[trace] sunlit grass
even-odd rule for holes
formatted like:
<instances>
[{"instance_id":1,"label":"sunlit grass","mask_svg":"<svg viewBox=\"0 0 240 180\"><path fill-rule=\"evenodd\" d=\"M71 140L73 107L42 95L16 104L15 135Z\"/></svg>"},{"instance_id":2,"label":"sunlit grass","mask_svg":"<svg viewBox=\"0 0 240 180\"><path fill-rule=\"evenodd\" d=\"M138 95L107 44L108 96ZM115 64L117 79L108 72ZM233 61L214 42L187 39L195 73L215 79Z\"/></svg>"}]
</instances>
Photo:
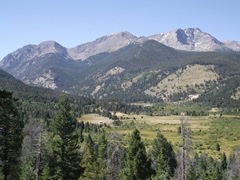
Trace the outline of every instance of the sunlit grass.
<instances>
[{"instance_id":1,"label":"sunlit grass","mask_svg":"<svg viewBox=\"0 0 240 180\"><path fill-rule=\"evenodd\" d=\"M178 133L178 129L180 125L180 118L184 118L188 125L191 129L192 145L194 151L199 153L204 152L215 157L220 157L221 153L225 152L226 154L230 154L234 149L235 147L240 146L240 119L235 116L225 116L221 118L218 116L184 117L180 116L157 116L135 115L131 115L120 113L115 114L121 118L122 124L118 126L115 126L111 123L114 121L104 117L102 117L96 114L91 114L83 115L79 120L92 123L98 123L102 122L110 125L110 128L106 128L106 131L109 132L122 134L126 136L130 135L134 129L140 129L142 140L148 145L150 145L152 141L156 136L159 129L163 135L172 143L175 149L177 149L181 146L182 142L180 134ZM216 143L220 143L220 152L216 151L215 147Z\"/></svg>"},{"instance_id":2,"label":"sunlit grass","mask_svg":"<svg viewBox=\"0 0 240 180\"><path fill-rule=\"evenodd\" d=\"M98 124L102 123L111 124L112 122L112 120L106 117L101 116L97 114L86 114L81 117L77 119L79 120L77 121L80 121L92 123Z\"/></svg>"}]
</instances>

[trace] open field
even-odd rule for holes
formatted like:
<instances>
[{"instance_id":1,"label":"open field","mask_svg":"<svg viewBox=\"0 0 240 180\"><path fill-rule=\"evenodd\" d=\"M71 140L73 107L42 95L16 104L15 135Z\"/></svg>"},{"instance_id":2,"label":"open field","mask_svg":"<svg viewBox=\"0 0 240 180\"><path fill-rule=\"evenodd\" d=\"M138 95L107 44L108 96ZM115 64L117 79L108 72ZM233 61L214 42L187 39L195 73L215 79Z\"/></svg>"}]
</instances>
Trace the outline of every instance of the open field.
<instances>
[{"instance_id":1,"label":"open field","mask_svg":"<svg viewBox=\"0 0 240 180\"><path fill-rule=\"evenodd\" d=\"M111 121L109 118L101 116L97 114L86 114L80 118L79 121L82 121L92 123L99 124L103 123L110 124L112 123L112 119Z\"/></svg>"},{"instance_id":2,"label":"open field","mask_svg":"<svg viewBox=\"0 0 240 180\"><path fill-rule=\"evenodd\" d=\"M95 123L105 123L111 126L110 128L106 128L106 131L111 132L116 132L125 135L129 134L136 128L140 130L142 138L146 143L146 144L150 144L152 140L156 137L157 131L160 130L163 135L173 144L175 149L181 145L181 137L178 132L178 129L180 125L180 118L184 118L184 120L188 122L188 125L191 129L192 142L192 146L195 152L205 152L215 157L219 157L222 152L229 154L232 150L240 145L240 118L233 116L225 116L220 118L219 116L200 116L196 117L180 116L157 116L135 115L129 115L121 113L115 114L122 119L120 125L116 126L112 124L113 120L100 116L96 114L90 114L84 115L79 119L86 122ZM216 143L220 144L220 151L216 151Z\"/></svg>"}]
</instances>

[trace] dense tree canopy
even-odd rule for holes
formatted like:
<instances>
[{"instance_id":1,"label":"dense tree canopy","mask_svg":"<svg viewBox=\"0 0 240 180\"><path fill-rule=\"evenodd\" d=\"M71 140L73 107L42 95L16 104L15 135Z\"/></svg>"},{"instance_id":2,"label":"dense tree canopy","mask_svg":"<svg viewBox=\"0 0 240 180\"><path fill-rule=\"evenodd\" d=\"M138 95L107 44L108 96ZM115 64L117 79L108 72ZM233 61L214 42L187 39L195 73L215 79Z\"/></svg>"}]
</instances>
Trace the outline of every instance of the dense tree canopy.
<instances>
[{"instance_id":1,"label":"dense tree canopy","mask_svg":"<svg viewBox=\"0 0 240 180\"><path fill-rule=\"evenodd\" d=\"M69 100L66 95L61 95L58 105L58 111L54 120L53 129L54 129L53 146L54 150L53 151L54 160L52 166L51 165L52 170L51 172L54 179L60 179L65 180L70 179L74 180L79 178L82 172L82 169L80 165L81 156L79 150L79 144L78 140L79 140L78 134L76 131L77 120L72 113L70 104Z\"/></svg>"},{"instance_id":2,"label":"dense tree canopy","mask_svg":"<svg viewBox=\"0 0 240 180\"><path fill-rule=\"evenodd\" d=\"M155 140L154 138L152 152L153 160L155 163L155 167L157 176L162 176L160 175L164 174L169 177L173 177L174 175L174 171L177 166L177 164L174 151L173 150L172 146L163 135L162 135L159 131Z\"/></svg>"},{"instance_id":3,"label":"dense tree canopy","mask_svg":"<svg viewBox=\"0 0 240 180\"><path fill-rule=\"evenodd\" d=\"M151 167L151 162L146 153L145 146L141 139L140 133L136 128L131 135L128 146L125 164L125 166L123 170L123 179L130 180L139 180L146 179L152 176L153 175L153 171Z\"/></svg>"},{"instance_id":4,"label":"dense tree canopy","mask_svg":"<svg viewBox=\"0 0 240 180\"><path fill-rule=\"evenodd\" d=\"M23 125L21 121L19 116L18 111L14 104L15 99L13 98L12 93L11 93L4 90L0 92L0 162L0 168L4 178L4 180L18 179L19 175L20 158L22 141L23 137L22 133Z\"/></svg>"}]
</instances>

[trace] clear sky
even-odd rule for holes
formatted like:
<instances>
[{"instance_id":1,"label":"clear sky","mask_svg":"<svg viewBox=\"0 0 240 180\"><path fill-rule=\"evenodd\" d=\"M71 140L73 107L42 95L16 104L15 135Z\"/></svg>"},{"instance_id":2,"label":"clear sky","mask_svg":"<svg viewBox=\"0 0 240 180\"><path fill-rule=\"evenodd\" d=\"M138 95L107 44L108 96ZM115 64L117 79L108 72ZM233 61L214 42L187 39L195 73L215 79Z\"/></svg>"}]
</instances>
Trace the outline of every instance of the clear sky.
<instances>
[{"instance_id":1,"label":"clear sky","mask_svg":"<svg viewBox=\"0 0 240 180\"><path fill-rule=\"evenodd\" d=\"M221 41L226 40L235 40L240 41L240 0L234 0L229 1L225 0L133 0L2 0L0 3L0 60L9 53L27 44L37 44L47 40L54 40L68 48L87 42L94 40L99 37L116 32L127 31L137 36L145 36L173 30L179 28L198 27L203 31L209 33Z\"/></svg>"}]
</instances>

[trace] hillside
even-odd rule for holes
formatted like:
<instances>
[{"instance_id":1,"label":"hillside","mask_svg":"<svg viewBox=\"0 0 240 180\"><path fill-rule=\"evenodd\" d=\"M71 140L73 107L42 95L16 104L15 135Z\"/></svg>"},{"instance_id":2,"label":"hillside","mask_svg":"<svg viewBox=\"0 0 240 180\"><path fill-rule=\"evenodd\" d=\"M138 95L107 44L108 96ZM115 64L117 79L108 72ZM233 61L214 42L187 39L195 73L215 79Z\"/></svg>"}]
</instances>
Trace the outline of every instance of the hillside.
<instances>
[{"instance_id":1,"label":"hillside","mask_svg":"<svg viewBox=\"0 0 240 180\"><path fill-rule=\"evenodd\" d=\"M218 83L219 79L219 75L215 72L214 67L213 65L204 65L195 64L191 65L187 65L186 67L179 69L173 73L166 76L165 78L161 79L159 83L155 86L150 87L150 88L144 91L145 94L165 100L171 99L174 100L174 95L178 95L182 98L184 97L184 93L188 94L189 100L195 99L199 97L199 95L207 89L207 86L212 86L217 83Z\"/></svg>"},{"instance_id":2,"label":"hillside","mask_svg":"<svg viewBox=\"0 0 240 180\"><path fill-rule=\"evenodd\" d=\"M34 87L26 85L22 82L21 81L16 79L11 75L4 71L0 69L0 89L3 90L5 89L6 90L14 93L14 96L21 99L33 100L34 101L43 102L47 101L51 102L52 100L56 100L59 94L59 92L53 91L49 89L38 87Z\"/></svg>"},{"instance_id":3,"label":"hillside","mask_svg":"<svg viewBox=\"0 0 240 180\"><path fill-rule=\"evenodd\" d=\"M103 55L100 57L95 57L89 60L90 65L83 78L78 84L68 89L69 92L90 95L96 98L118 98L127 101L170 101L176 101L189 99L189 95L193 95L197 94L197 98L201 94L222 83L223 80L230 79L235 76L239 76L239 72L238 68L240 67L239 60L240 54L232 52L192 52L178 51L158 43L155 41L146 41L146 43L130 45L115 52ZM163 95L159 95L159 92L163 92ZM155 91L155 93L150 93L150 91Z\"/></svg>"},{"instance_id":4,"label":"hillside","mask_svg":"<svg viewBox=\"0 0 240 180\"><path fill-rule=\"evenodd\" d=\"M113 98L122 100L126 102L151 102L186 101L195 99L199 96L203 100L207 93L214 92L220 93L220 91L214 91L215 88L222 89L225 82L233 82L231 78L236 78L240 76L240 53L229 49L232 44L237 51L238 42L228 42L227 50L224 43L219 41L209 34L203 32L199 29L189 28L191 29L180 29L168 33L164 33L159 36L143 37L139 38L127 32L117 33L99 38L97 40L68 49L53 41L48 41L35 45L27 45L7 55L0 63L0 67L18 79L29 85L43 87L67 92L71 94L84 96L99 99ZM195 45L192 43L200 43L202 49L184 49L189 51L178 50L173 48L183 49L181 48L162 44L160 39L164 39L168 42L175 42L176 33L179 42L186 45ZM229 98L237 100L239 95L234 88ZM205 51L206 48L214 52L192 52L195 51Z\"/></svg>"}]
</instances>

